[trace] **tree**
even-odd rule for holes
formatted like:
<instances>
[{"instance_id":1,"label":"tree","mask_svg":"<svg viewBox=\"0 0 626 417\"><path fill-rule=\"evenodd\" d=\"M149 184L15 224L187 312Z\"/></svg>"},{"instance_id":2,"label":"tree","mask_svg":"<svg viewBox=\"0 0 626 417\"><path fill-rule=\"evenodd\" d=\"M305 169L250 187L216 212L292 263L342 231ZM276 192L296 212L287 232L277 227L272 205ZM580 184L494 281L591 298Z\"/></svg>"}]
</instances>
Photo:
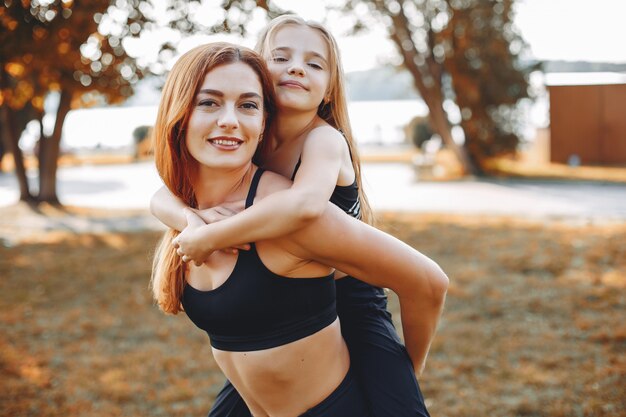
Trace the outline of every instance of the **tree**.
<instances>
[{"instance_id":1,"label":"tree","mask_svg":"<svg viewBox=\"0 0 626 417\"><path fill-rule=\"evenodd\" d=\"M0 119L2 125L0 135L7 150L13 154L20 190L20 199L25 201L58 203L56 188L56 173L60 147L61 134L65 117L71 108L87 104L96 97L86 93L96 91L109 102L115 103L133 94L132 84L143 75L121 45L122 38L131 32L138 33L146 22L138 0L118 2L122 7L114 7L109 0L95 0L78 4L65 0L31 2L6 0L0 11ZM38 159L39 177L39 191L36 195L32 193L26 174L23 155L19 146L19 139L27 123L34 119L41 123ZM58 94L59 100L53 131L48 135L43 128L44 102L52 94Z\"/></svg>"},{"instance_id":2,"label":"tree","mask_svg":"<svg viewBox=\"0 0 626 417\"><path fill-rule=\"evenodd\" d=\"M56 173L63 122L69 110L103 99L110 103L120 102L133 93L132 85L148 71L163 73L163 62L142 68L126 52L121 41L157 24L149 16L154 4L147 0L98 0L76 3L70 0L50 0L28 1L6 0L0 8L0 135L5 151L13 154L22 200L57 202ZM521 67L518 58L525 45L511 24L513 0L345 0L342 10L357 13L356 31L368 25L363 21L372 16L388 25L389 35L398 48L404 65L412 75L417 89L428 106L431 127L454 152L469 173L480 174L485 171L488 157L514 151L519 139L516 134L515 104L527 95L526 75L531 69ZM166 25L182 34L228 32L244 34L255 8L263 9L269 19L285 12L267 0L222 0L219 13L212 13L210 23L198 18L196 12L207 4L203 1L165 0ZM32 119L40 121L41 135L39 150L39 193L34 195L29 186L22 154L17 142L27 123ZM453 139L449 118L444 108L446 101L454 101L461 111L460 127L464 130L465 145L459 148ZM47 135L42 124L44 100L52 94L60 95L54 130ZM167 42L162 45L162 50L174 51L177 45ZM171 54L158 55L165 62Z\"/></svg>"},{"instance_id":3,"label":"tree","mask_svg":"<svg viewBox=\"0 0 626 417\"><path fill-rule=\"evenodd\" d=\"M528 97L528 75L534 68L521 65L519 57L525 48L525 43L512 25L514 0L347 0L340 9L345 12L356 13L358 18L354 28L357 32L367 26L366 20L372 16L386 24L391 39L396 45L403 64L413 77L415 86L429 108L429 117L432 129L440 135L445 145L454 151L468 174L481 175L488 171L487 160L491 157L515 152L519 139L516 133L516 104L522 99ZM444 107L445 100L451 100L459 107L462 117L460 124L465 138L463 147L458 147L453 139L450 121Z\"/></svg>"}]
</instances>

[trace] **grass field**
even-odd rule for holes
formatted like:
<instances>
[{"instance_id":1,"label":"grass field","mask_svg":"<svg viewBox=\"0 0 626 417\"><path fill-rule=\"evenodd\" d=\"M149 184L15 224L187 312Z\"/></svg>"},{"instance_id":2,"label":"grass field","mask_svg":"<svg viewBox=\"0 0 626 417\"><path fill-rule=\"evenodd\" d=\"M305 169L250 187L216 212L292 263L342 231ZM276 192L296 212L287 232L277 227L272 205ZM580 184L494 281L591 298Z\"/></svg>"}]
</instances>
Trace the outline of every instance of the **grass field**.
<instances>
[{"instance_id":1,"label":"grass field","mask_svg":"<svg viewBox=\"0 0 626 417\"><path fill-rule=\"evenodd\" d=\"M382 214L380 226L439 262L451 278L445 313L421 383L432 417L517 416L555 417L626 416L626 224L580 224L499 218L397 214ZM59 232L28 233L15 240L0 229L0 244L0 305L0 416L92 416L205 416L224 379L211 356L208 338L184 316L163 316L152 303L148 288L151 254L160 233L149 231L133 233L74 234ZM395 319L399 319L397 301L392 295L389 302Z\"/></svg>"}]
</instances>

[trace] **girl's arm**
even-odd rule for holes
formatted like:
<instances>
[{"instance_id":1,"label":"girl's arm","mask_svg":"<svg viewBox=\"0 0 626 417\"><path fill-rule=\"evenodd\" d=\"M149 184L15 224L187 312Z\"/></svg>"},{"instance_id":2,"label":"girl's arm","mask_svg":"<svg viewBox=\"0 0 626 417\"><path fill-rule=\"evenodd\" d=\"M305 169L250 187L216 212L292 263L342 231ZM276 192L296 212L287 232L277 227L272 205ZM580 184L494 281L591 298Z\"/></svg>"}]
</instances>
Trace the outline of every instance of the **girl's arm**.
<instances>
[{"instance_id":1,"label":"girl's arm","mask_svg":"<svg viewBox=\"0 0 626 417\"><path fill-rule=\"evenodd\" d=\"M226 203L216 207L202 210L191 208L187 206L163 185L152 197L150 203L150 209L152 214L160 221L167 226L175 230L180 231L184 230L188 224L184 209L189 209L198 215L202 219L205 224L220 221L233 215L243 210L245 206L245 201ZM237 247L244 249L248 245L238 245Z\"/></svg>"},{"instance_id":2,"label":"girl's arm","mask_svg":"<svg viewBox=\"0 0 626 417\"><path fill-rule=\"evenodd\" d=\"M415 371L418 375L422 372L430 346L435 334L438 321L442 313L446 293L449 281L446 275L434 261L395 238L347 215L330 203L323 215L316 221L288 236L291 247L286 248L301 259L312 259L342 271L377 286L391 288L399 297L403 332L406 346L413 363Z\"/></svg>"},{"instance_id":3,"label":"girl's arm","mask_svg":"<svg viewBox=\"0 0 626 417\"><path fill-rule=\"evenodd\" d=\"M163 186L152 196L150 203L150 210L153 216L154 216L165 225L177 231L182 231L187 225L187 220L183 211L187 207L184 203L167 189L167 187Z\"/></svg>"},{"instance_id":4,"label":"girl's arm","mask_svg":"<svg viewBox=\"0 0 626 417\"><path fill-rule=\"evenodd\" d=\"M322 215L337 182L343 159L348 150L342 135L335 128L325 126L314 129L309 133L304 146L301 164L291 188L276 192L257 202L249 208L227 219L198 228L181 233L174 242L179 249L179 253L198 263L204 262L213 251L246 243L279 237L288 234L305 226Z\"/></svg>"}]
</instances>

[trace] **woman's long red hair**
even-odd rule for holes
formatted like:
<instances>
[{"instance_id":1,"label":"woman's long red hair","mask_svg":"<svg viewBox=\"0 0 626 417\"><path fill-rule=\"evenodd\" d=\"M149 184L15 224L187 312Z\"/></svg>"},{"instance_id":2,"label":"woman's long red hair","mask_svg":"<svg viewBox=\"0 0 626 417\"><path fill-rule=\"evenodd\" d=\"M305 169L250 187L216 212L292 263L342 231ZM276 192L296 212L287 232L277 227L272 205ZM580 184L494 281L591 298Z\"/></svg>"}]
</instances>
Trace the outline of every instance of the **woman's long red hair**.
<instances>
[{"instance_id":1,"label":"woman's long red hair","mask_svg":"<svg viewBox=\"0 0 626 417\"><path fill-rule=\"evenodd\" d=\"M272 80L264 60L259 54L245 47L220 42L199 46L182 55L173 67L164 86L153 133L156 166L161 178L168 189L190 207L198 207L193 187L193 181L198 168L197 162L188 151L185 140L186 129L193 109L195 97L207 73L219 66L240 62L248 65L258 76L263 90L265 121L265 137L271 124L271 117L275 112L275 99ZM154 298L161 309L167 313L176 314L182 310L181 299L184 286L184 276L185 266L171 244L172 239L179 233L169 229L164 235L157 248L153 263L151 283ZM268 141L263 140L256 154L262 153Z\"/></svg>"}]
</instances>

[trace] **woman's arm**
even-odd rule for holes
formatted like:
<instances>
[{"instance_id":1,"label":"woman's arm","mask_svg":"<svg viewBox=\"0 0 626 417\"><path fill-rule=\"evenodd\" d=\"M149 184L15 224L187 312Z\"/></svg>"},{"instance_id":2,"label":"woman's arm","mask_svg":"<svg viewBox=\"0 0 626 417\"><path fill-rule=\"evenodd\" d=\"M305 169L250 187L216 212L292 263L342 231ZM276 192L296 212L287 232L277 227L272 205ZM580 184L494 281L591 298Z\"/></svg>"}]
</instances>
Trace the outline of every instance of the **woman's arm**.
<instances>
[{"instance_id":1,"label":"woman's arm","mask_svg":"<svg viewBox=\"0 0 626 417\"><path fill-rule=\"evenodd\" d=\"M225 220L182 233L176 238L175 243L179 248L179 252L197 263L203 263L213 251L250 242L275 238L288 234L305 226L322 215L337 182L343 159L347 151L345 141L339 132L330 127L321 127L310 132L304 146L301 164L293 184L290 188L278 191L258 201L251 207Z\"/></svg>"},{"instance_id":2,"label":"woman's arm","mask_svg":"<svg viewBox=\"0 0 626 417\"><path fill-rule=\"evenodd\" d=\"M287 238L294 246L287 249L302 259L312 259L335 268L377 286L391 288L399 297L405 343L417 374L421 373L442 312L449 280L446 275L434 261L395 238L350 217L330 203L323 215L316 221L292 234Z\"/></svg>"}]
</instances>

